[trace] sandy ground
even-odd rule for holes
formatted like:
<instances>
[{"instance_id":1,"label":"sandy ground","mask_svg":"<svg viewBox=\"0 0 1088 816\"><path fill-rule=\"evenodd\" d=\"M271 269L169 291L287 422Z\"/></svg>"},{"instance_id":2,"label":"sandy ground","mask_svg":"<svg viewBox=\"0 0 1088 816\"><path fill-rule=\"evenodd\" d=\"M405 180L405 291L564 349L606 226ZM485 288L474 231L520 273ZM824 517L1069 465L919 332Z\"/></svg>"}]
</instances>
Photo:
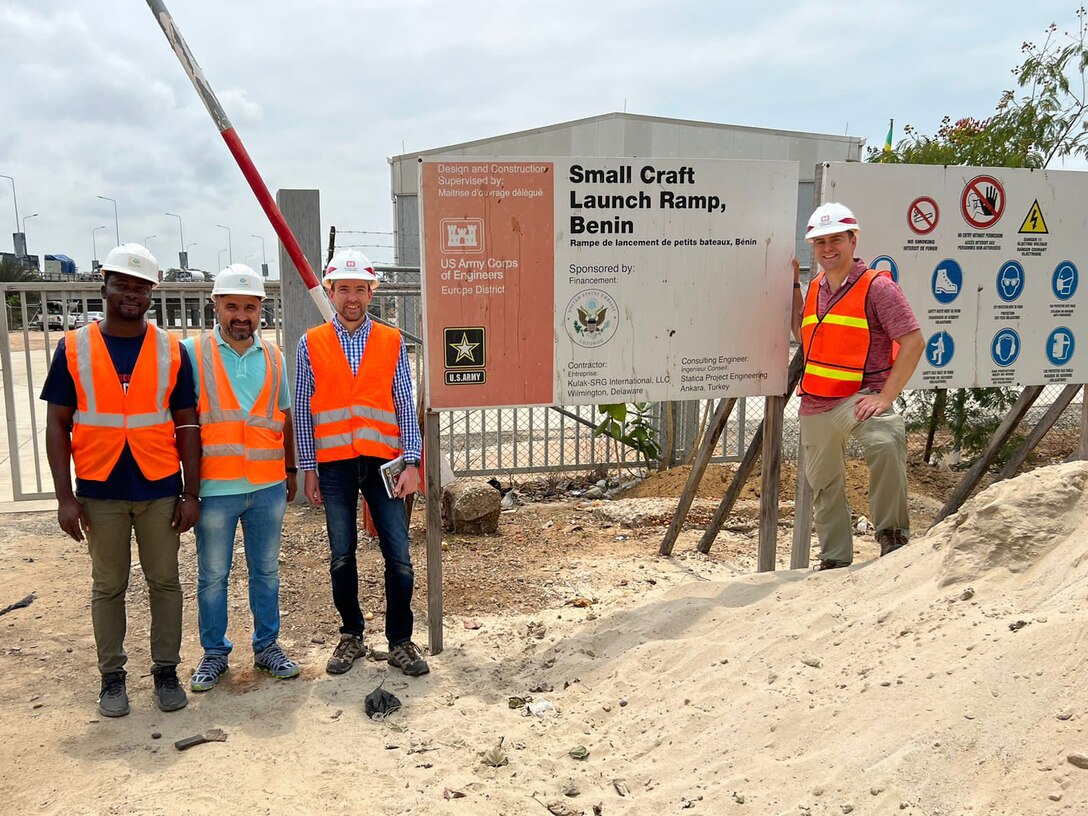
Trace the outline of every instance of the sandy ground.
<instances>
[{"instance_id":1,"label":"sandy ground","mask_svg":"<svg viewBox=\"0 0 1088 816\"><path fill-rule=\"evenodd\" d=\"M285 532L283 645L305 666L300 679L279 682L252 672L243 569L231 584L233 667L222 684L177 713L161 714L152 704L148 666L146 601L137 570L129 593L130 715L114 721L98 716L86 554L58 532L49 512L0 518L0 608L34 591L35 602L0 618L0 795L6 813L251 813L651 814L687 811L710 814L1088 814L1088 772L1069 761L1088 754L1088 679L1083 661L1088 619L1088 463L1048 466L989 488L954 516L889 558L875 560L872 537L862 538L854 567L823 574L799 571L752 574L757 530L742 507L707 557L692 552L702 530L685 529L673 558L656 558L663 526L623 527L624 516L659 499L635 498L612 503L547 502L504 514L498 537L448 537L445 647L426 678L406 679L378 660L361 661L344 677L325 676L323 666L336 637L319 511L292 509ZM192 539L185 537L186 632L181 673L187 677L197 657ZM366 719L363 700L382 680L404 705L384 723ZM364 603L382 629L376 553L368 546L363 557ZM178 752L173 741L220 727L228 739ZM512 697L555 706L538 718L512 706ZM932 497L911 497L919 520L940 506ZM780 530L780 559L789 558L788 501ZM419 583L425 570L416 540Z\"/></svg>"}]
</instances>

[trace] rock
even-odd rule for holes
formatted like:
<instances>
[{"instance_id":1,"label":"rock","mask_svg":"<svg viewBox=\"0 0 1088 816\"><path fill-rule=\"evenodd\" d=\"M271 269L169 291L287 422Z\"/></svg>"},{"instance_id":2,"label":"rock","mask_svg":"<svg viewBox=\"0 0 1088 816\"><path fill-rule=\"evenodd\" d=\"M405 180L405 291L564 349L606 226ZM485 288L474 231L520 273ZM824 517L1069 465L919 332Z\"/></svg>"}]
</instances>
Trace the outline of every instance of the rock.
<instances>
[{"instance_id":1,"label":"rock","mask_svg":"<svg viewBox=\"0 0 1088 816\"><path fill-rule=\"evenodd\" d=\"M596 481L595 485L603 489L607 487L609 483L604 479Z\"/></svg>"},{"instance_id":2,"label":"rock","mask_svg":"<svg viewBox=\"0 0 1088 816\"><path fill-rule=\"evenodd\" d=\"M1064 710L1057 715L1057 719L1061 721L1066 721L1072 718L1073 714L1071 710Z\"/></svg>"},{"instance_id":3,"label":"rock","mask_svg":"<svg viewBox=\"0 0 1088 816\"><path fill-rule=\"evenodd\" d=\"M496 533L498 528L498 520L501 509L501 498L499 492L485 481L477 479L459 479L442 492L442 508L443 526L454 533L470 534Z\"/></svg>"},{"instance_id":4,"label":"rock","mask_svg":"<svg viewBox=\"0 0 1088 816\"><path fill-rule=\"evenodd\" d=\"M581 497L587 499L597 499L602 498L605 494L605 490L597 485L586 490Z\"/></svg>"},{"instance_id":5,"label":"rock","mask_svg":"<svg viewBox=\"0 0 1088 816\"><path fill-rule=\"evenodd\" d=\"M1088 769L1088 756L1080 753L1072 753L1067 756L1067 761L1076 767L1083 769Z\"/></svg>"},{"instance_id":6,"label":"rock","mask_svg":"<svg viewBox=\"0 0 1088 816\"><path fill-rule=\"evenodd\" d=\"M1049 801L1057 802L1061 801L1062 797L1062 793L1053 793L1048 796Z\"/></svg>"},{"instance_id":7,"label":"rock","mask_svg":"<svg viewBox=\"0 0 1088 816\"><path fill-rule=\"evenodd\" d=\"M822 664L820 659L812 655L803 655L800 661L805 665L814 668L820 668Z\"/></svg>"}]
</instances>

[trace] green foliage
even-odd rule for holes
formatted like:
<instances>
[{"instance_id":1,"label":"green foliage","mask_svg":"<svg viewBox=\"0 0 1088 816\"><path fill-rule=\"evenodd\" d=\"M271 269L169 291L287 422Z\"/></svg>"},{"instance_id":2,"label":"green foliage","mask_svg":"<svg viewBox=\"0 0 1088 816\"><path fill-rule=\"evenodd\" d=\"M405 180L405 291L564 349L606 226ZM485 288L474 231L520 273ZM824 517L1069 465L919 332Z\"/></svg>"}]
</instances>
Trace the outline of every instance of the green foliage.
<instances>
[{"instance_id":1,"label":"green foliage","mask_svg":"<svg viewBox=\"0 0 1088 816\"><path fill-rule=\"evenodd\" d=\"M19 261L12 257L8 256L0 259L0 281L5 282L33 282L41 280L40 276L32 269L25 266Z\"/></svg>"},{"instance_id":2,"label":"green foliage","mask_svg":"<svg viewBox=\"0 0 1088 816\"><path fill-rule=\"evenodd\" d=\"M1024 62L1012 71L1018 88L1004 91L997 103L993 115L984 119L966 117L953 121L946 115L934 136L924 135L911 125L904 127L907 137L890 151L869 147L867 161L900 163L1045 168L1053 159L1068 156L1088 157L1088 16L1082 5L1075 12L1076 24L1073 30L1060 32L1053 22L1047 28L1041 45L1026 41L1021 48Z\"/></svg>"},{"instance_id":3,"label":"green foliage","mask_svg":"<svg viewBox=\"0 0 1088 816\"><path fill-rule=\"evenodd\" d=\"M1006 416L1020 394L1015 389L995 388L973 388L951 390L944 405L940 406L938 398L939 390L916 391L900 398L908 432L927 431L934 421L933 412L937 410L936 425L938 432L932 451L932 460L938 461L952 454L955 462L960 455L977 456L985 449L993 433ZM1023 437L1013 434L996 456L993 466L1002 468L1023 441Z\"/></svg>"},{"instance_id":4,"label":"green foliage","mask_svg":"<svg viewBox=\"0 0 1088 816\"><path fill-rule=\"evenodd\" d=\"M594 431L595 435L606 435L635 449L640 452L648 468L661 458L661 450L657 438L657 432L652 422L652 413L653 403L640 402L631 404L620 403L598 405L598 411L605 417Z\"/></svg>"}]
</instances>

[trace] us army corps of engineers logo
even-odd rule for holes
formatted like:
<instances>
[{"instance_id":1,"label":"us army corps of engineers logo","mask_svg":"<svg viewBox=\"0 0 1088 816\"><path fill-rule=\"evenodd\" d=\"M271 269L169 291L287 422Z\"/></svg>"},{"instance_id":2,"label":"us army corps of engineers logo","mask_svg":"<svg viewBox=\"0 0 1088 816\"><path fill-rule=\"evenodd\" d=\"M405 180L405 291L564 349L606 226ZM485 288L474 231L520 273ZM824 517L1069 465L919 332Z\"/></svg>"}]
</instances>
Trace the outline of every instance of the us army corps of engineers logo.
<instances>
[{"instance_id":1,"label":"us army corps of engineers logo","mask_svg":"<svg viewBox=\"0 0 1088 816\"><path fill-rule=\"evenodd\" d=\"M606 343L614 336L618 323L618 307L615 300L607 292L597 289L586 289L574 296L567 306L564 321L567 333L575 344L587 348L596 348Z\"/></svg>"}]
</instances>

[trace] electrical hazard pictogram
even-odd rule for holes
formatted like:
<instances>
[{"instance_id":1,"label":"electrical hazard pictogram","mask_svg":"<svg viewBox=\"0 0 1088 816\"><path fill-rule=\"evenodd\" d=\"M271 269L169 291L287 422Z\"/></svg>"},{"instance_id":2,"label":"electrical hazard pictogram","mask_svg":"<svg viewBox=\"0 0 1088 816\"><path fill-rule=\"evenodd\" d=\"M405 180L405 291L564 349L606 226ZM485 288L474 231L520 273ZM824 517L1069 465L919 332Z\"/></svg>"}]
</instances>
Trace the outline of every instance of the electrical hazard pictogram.
<instances>
[{"instance_id":1,"label":"electrical hazard pictogram","mask_svg":"<svg viewBox=\"0 0 1088 816\"><path fill-rule=\"evenodd\" d=\"M1048 229L1041 210L1038 200L1036 199L1027 214L1019 230L1019 234L1048 234Z\"/></svg>"}]
</instances>

